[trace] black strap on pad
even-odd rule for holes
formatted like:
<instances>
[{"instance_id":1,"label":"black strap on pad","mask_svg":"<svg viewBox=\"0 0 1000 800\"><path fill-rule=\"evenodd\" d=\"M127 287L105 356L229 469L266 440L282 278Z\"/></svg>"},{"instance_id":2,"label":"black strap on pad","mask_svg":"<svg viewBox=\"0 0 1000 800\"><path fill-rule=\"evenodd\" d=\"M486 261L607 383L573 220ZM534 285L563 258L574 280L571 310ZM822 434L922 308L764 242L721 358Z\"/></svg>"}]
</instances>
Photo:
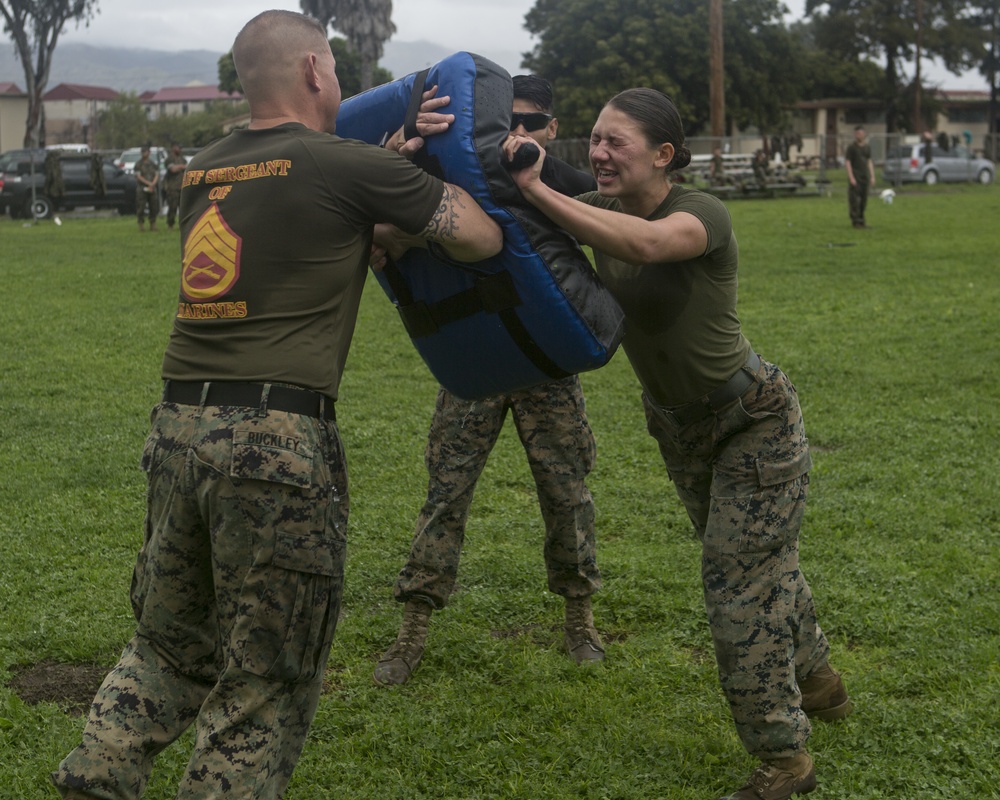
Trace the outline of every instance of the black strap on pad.
<instances>
[{"instance_id":1,"label":"black strap on pad","mask_svg":"<svg viewBox=\"0 0 1000 800\"><path fill-rule=\"evenodd\" d=\"M430 68L415 73L409 102L404 121L403 130L404 136L407 141L420 135L416 124L428 75ZM444 172L437 157L428 155L426 146L419 150L413 157L412 161L427 173L440 179L444 180Z\"/></svg>"},{"instance_id":2,"label":"black strap on pad","mask_svg":"<svg viewBox=\"0 0 1000 800\"><path fill-rule=\"evenodd\" d=\"M477 278L470 288L432 303L421 301L414 302L407 288L410 302L406 304L400 302L399 313L409 335L415 339L436 333L443 326L481 312L492 313L504 313L522 303L509 272L503 271ZM386 272L392 286L393 277Z\"/></svg>"},{"instance_id":3,"label":"black strap on pad","mask_svg":"<svg viewBox=\"0 0 1000 800\"><path fill-rule=\"evenodd\" d=\"M417 117L422 101L422 95L424 91L426 79L429 72L429 67L415 74L411 95L404 122L404 137L407 140L420 136L416 126Z\"/></svg>"}]
</instances>

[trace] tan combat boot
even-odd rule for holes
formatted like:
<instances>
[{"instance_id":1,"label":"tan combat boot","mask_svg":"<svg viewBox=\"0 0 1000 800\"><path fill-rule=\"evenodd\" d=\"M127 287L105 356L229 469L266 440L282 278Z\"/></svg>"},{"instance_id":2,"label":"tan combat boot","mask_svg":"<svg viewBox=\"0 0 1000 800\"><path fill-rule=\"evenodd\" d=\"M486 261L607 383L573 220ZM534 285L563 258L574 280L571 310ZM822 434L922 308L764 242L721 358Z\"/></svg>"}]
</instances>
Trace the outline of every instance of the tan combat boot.
<instances>
[{"instance_id":1,"label":"tan combat boot","mask_svg":"<svg viewBox=\"0 0 1000 800\"><path fill-rule=\"evenodd\" d=\"M826 663L815 669L805 678L798 683L802 697L801 704L802 710L812 719L828 721L846 718L852 712L852 705L839 674L827 664Z\"/></svg>"},{"instance_id":2,"label":"tan combat boot","mask_svg":"<svg viewBox=\"0 0 1000 800\"><path fill-rule=\"evenodd\" d=\"M412 599L405 603L402 624L395 643L385 652L378 662L374 671L374 681L381 686L399 685L406 683L421 661L424 650L430 616L433 609L429 603Z\"/></svg>"},{"instance_id":3,"label":"tan combat boot","mask_svg":"<svg viewBox=\"0 0 1000 800\"><path fill-rule=\"evenodd\" d=\"M734 793L719 800L786 800L794 794L807 794L817 787L812 758L804 751L791 758L763 762L751 775L746 784Z\"/></svg>"},{"instance_id":4,"label":"tan combat boot","mask_svg":"<svg viewBox=\"0 0 1000 800\"><path fill-rule=\"evenodd\" d=\"M567 598L565 608L565 635L564 639L565 649L577 664L603 661L605 657L604 647L594 624L589 596L581 598Z\"/></svg>"}]
</instances>

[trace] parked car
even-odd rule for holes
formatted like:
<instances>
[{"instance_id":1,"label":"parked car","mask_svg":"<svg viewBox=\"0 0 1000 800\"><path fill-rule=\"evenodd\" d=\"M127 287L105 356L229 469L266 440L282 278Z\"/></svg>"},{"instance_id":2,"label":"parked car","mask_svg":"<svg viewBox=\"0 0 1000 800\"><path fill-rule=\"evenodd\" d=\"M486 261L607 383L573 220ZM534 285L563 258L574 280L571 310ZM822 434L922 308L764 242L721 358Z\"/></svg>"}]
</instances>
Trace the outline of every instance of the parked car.
<instances>
[{"instance_id":1,"label":"parked car","mask_svg":"<svg viewBox=\"0 0 1000 800\"><path fill-rule=\"evenodd\" d=\"M59 143L59 144L46 145L46 150L60 150L69 152L88 153L90 152L90 146L84 143Z\"/></svg>"},{"instance_id":2,"label":"parked car","mask_svg":"<svg viewBox=\"0 0 1000 800\"><path fill-rule=\"evenodd\" d=\"M133 173L135 164L140 160L141 154L141 147L134 147L124 150L115 162L117 166L129 174ZM155 146L150 148L150 159L161 168L162 174L163 165L170 152L165 148Z\"/></svg>"},{"instance_id":3,"label":"parked car","mask_svg":"<svg viewBox=\"0 0 1000 800\"><path fill-rule=\"evenodd\" d=\"M44 162L47 152L41 148L35 149L21 149L6 151L0 155L0 214L5 214L7 210L4 196L2 192L4 184L7 179L7 173L16 174L18 169L18 165L23 163L26 170L30 170L30 164L33 159L36 169L44 170Z\"/></svg>"},{"instance_id":4,"label":"parked car","mask_svg":"<svg viewBox=\"0 0 1000 800\"><path fill-rule=\"evenodd\" d=\"M891 147L887 154L883 174L884 180L890 183L921 182L931 185L941 182L977 181L982 184L990 184L995 178L995 164L987 159L977 157L964 146L958 145L946 151L936 143L932 144L931 161L925 161L923 143Z\"/></svg>"},{"instance_id":5,"label":"parked car","mask_svg":"<svg viewBox=\"0 0 1000 800\"><path fill-rule=\"evenodd\" d=\"M63 182L63 195L58 199L45 194L45 160L36 161L33 168L29 157L12 164L14 168L4 172L3 186L0 190L0 206L16 218L25 217L48 218L57 210L72 210L77 207L115 208L123 215L136 214L136 179L108 161L100 162L105 190L102 194L94 185L91 175L91 156L84 154L62 154L59 159Z\"/></svg>"},{"instance_id":6,"label":"parked car","mask_svg":"<svg viewBox=\"0 0 1000 800\"><path fill-rule=\"evenodd\" d=\"M43 162L48 152L43 148L37 148L33 149L18 149L6 151L0 154L0 174L12 169L12 165L16 165L18 162L27 161L30 155L34 153L35 161L39 163Z\"/></svg>"}]
</instances>

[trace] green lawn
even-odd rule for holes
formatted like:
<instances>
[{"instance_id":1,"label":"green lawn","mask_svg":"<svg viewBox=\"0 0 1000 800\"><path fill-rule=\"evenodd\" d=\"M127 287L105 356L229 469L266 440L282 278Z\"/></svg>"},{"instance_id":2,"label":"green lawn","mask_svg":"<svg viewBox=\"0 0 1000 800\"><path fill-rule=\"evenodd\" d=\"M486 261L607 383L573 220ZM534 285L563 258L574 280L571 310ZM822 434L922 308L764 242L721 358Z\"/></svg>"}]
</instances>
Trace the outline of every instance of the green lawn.
<instances>
[{"instance_id":1,"label":"green lawn","mask_svg":"<svg viewBox=\"0 0 1000 800\"><path fill-rule=\"evenodd\" d=\"M756 350L785 369L799 389L815 461L801 559L857 712L841 724L816 723L811 746L824 800L1000 797L1000 388L999 187L904 188L891 206L871 199L868 231L850 228L842 176L836 175L831 197L731 202L742 251L741 317ZM337 410L351 470L350 550L343 615L329 664L327 689L287 798L493 799L711 800L738 786L755 763L742 751L721 694L701 602L698 547L644 426L635 380L622 354L583 381L599 456L590 484L597 504L599 557L606 588L594 599L597 624L609 645L606 665L581 671L560 652L562 601L546 592L541 550L542 526L529 470L512 425L507 425L478 488L454 603L433 619L427 655L411 683L394 691L375 687L370 676L376 658L394 639L401 612L390 596L425 491L423 448L437 388L378 287L369 283ZM1 218L0 272L7 295L0 313L0 800L50 798L46 775L78 740L84 722L59 703L26 704L7 684L23 667L46 661L111 667L133 629L127 594L144 510L144 486L138 463L176 300L179 246L176 234L138 234L132 219L67 220L29 225ZM186 737L161 756L146 798L166 800L187 760Z\"/></svg>"}]
</instances>

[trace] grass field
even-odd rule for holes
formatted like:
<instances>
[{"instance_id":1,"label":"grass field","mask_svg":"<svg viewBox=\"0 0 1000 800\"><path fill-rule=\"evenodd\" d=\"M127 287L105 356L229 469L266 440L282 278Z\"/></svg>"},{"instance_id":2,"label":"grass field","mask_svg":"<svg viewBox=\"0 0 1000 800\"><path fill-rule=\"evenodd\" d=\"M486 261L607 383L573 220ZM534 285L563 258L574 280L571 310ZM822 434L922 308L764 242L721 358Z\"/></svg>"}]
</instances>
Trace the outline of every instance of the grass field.
<instances>
[{"instance_id":1,"label":"grass field","mask_svg":"<svg viewBox=\"0 0 1000 800\"><path fill-rule=\"evenodd\" d=\"M841 182L830 197L731 203L741 247L741 318L758 353L782 366L799 388L815 462L801 560L857 712L842 724L816 724L811 742L823 800L1000 798L1000 383L998 237L1000 187L904 188L891 206L871 202L868 231L851 229ZM595 617L609 647L603 667L579 670L559 651L562 601L546 592L541 552L542 529L531 477L512 425L507 426L478 487L457 592L449 609L434 617L426 657L411 683L396 690L378 689L370 678L376 657L392 642L401 616L390 586L404 560L426 483L422 450L437 388L381 292L370 282L337 409L351 471L352 516L345 602L318 715L287 797L352 799L711 800L737 787L754 764L738 743L718 683L700 594L698 546L644 427L636 383L622 354L583 381L599 456L590 484L597 504L599 557L606 587L595 599ZM111 666L133 629L127 594L145 506L139 460L176 298L179 248L176 234L137 234L132 219L68 219L29 226L4 218L0 220L0 275L7 295L0 316L0 800L50 798L46 775L78 741L84 718L71 713L69 681L53 702L27 703L9 684L39 663L90 665L99 674ZM170 799L191 745L187 736L162 755L145 797Z\"/></svg>"}]
</instances>

